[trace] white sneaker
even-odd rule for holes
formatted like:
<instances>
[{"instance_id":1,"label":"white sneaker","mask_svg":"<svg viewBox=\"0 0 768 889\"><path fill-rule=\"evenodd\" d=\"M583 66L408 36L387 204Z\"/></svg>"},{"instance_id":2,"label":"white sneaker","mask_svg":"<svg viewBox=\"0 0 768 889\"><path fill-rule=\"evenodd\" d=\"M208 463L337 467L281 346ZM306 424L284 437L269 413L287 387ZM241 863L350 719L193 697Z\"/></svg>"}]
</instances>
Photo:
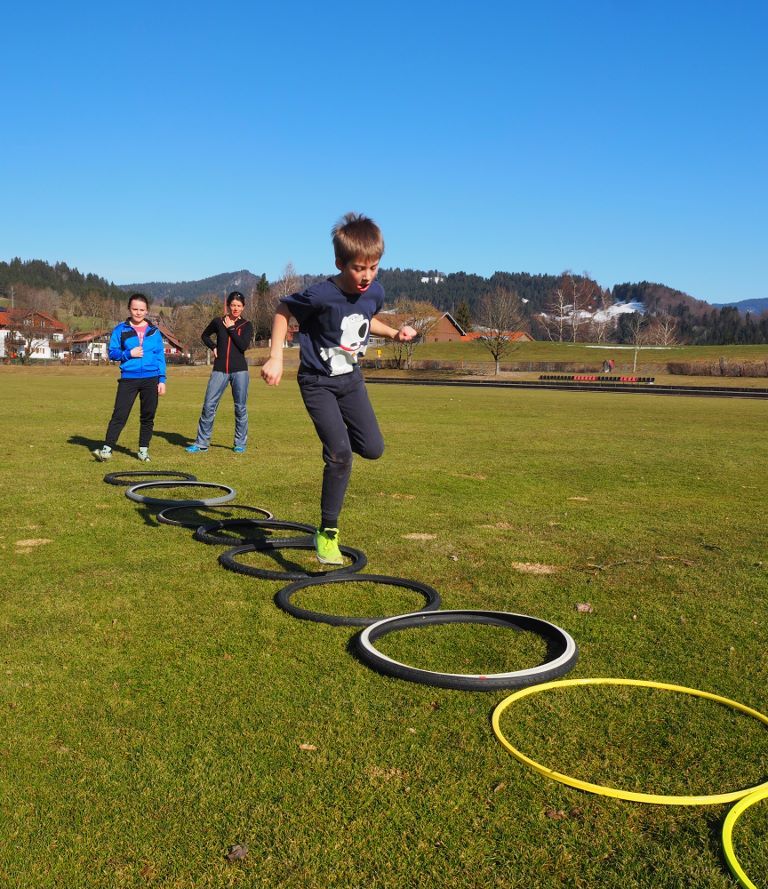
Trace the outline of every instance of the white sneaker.
<instances>
[{"instance_id":1,"label":"white sneaker","mask_svg":"<svg viewBox=\"0 0 768 889\"><path fill-rule=\"evenodd\" d=\"M146 462L150 462L150 458L147 447L140 447L138 450L137 457L139 461Z\"/></svg>"},{"instance_id":2,"label":"white sneaker","mask_svg":"<svg viewBox=\"0 0 768 889\"><path fill-rule=\"evenodd\" d=\"M112 457L112 453L111 448L105 445L102 448L93 450L92 453L95 458L100 462L104 462L110 460Z\"/></svg>"}]
</instances>

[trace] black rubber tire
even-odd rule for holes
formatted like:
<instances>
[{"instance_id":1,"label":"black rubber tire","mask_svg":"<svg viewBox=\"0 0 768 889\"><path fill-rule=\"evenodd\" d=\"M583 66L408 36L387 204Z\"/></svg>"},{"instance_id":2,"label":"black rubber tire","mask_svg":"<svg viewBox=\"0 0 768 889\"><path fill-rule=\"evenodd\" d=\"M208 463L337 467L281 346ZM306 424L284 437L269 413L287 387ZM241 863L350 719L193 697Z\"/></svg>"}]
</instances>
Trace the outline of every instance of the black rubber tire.
<instances>
[{"instance_id":1,"label":"black rubber tire","mask_svg":"<svg viewBox=\"0 0 768 889\"><path fill-rule=\"evenodd\" d=\"M191 528L195 529L200 527L200 519L187 522L171 518L169 514L177 510L191 508L187 506L171 506L164 509L157 513L156 517L158 522L169 525L179 527ZM234 508L242 510L252 511L260 513L263 519L271 520L275 517L271 512L263 508L245 505L234 505L232 508L225 505L220 506L206 507L212 509L221 509Z\"/></svg>"},{"instance_id":2,"label":"black rubber tire","mask_svg":"<svg viewBox=\"0 0 768 889\"><path fill-rule=\"evenodd\" d=\"M362 551L342 545L339 548L342 553L353 560L350 566L328 566L313 573L298 571L274 571L267 569L262 569L240 563L235 560L238 555L248 552L257 552L281 549L304 549L315 550L314 541L305 539L290 540L282 539L248 544L230 549L219 555L219 563L227 569L246 575L262 579L281 580L301 580L327 574L338 575L359 572L367 563L367 558Z\"/></svg>"},{"instance_id":3,"label":"black rubber tire","mask_svg":"<svg viewBox=\"0 0 768 889\"><path fill-rule=\"evenodd\" d=\"M140 483L127 489L125 493L127 498L139 503L150 506L185 506L189 507L200 506L212 506L231 502L236 496L236 491L229 486L217 483L194 481L161 481ZM171 488L189 486L220 489L228 493L219 497L183 500L157 497L150 497L138 492L151 488Z\"/></svg>"},{"instance_id":4,"label":"black rubber tire","mask_svg":"<svg viewBox=\"0 0 768 889\"><path fill-rule=\"evenodd\" d=\"M152 478L174 476L180 480L197 481L197 477L189 473L184 472L164 471L155 470L157 471L130 471L109 473L105 475L103 480L108 484L118 486L129 486L135 484L135 481L124 481L123 479L130 477L134 479L142 478Z\"/></svg>"},{"instance_id":5,"label":"black rubber tire","mask_svg":"<svg viewBox=\"0 0 768 889\"><path fill-rule=\"evenodd\" d=\"M524 687L552 680L569 672L577 663L578 651L573 639L566 631L546 621L525 615L503 612L460 610L407 614L378 621L358 634L354 641L355 652L364 663L383 674L427 685L459 690L486 691ZM425 670L403 664L390 658L376 650L372 643L388 633L402 629L448 623L476 623L496 625L536 633L546 641L548 650L546 661L534 668L488 675L443 673Z\"/></svg>"},{"instance_id":6,"label":"black rubber tire","mask_svg":"<svg viewBox=\"0 0 768 889\"><path fill-rule=\"evenodd\" d=\"M407 579L381 575L356 573L351 575L327 575L304 579L293 583L278 591L275 597L276 604L289 614L300 619L340 626L349 626L366 627L382 619L378 617L355 617L322 613L300 608L290 601L293 594L303 588L331 583L354 582L368 582L402 587L413 590L423 595L426 601L425 606L414 613L421 613L433 611L439 608L441 603L440 597L436 590L425 584Z\"/></svg>"},{"instance_id":7,"label":"black rubber tire","mask_svg":"<svg viewBox=\"0 0 768 889\"><path fill-rule=\"evenodd\" d=\"M310 525L302 523L270 519L244 519L229 519L199 526L193 535L194 539L207 544L231 546L236 541L231 537L216 536L215 532L229 528L247 527L266 530L294 530L313 535L316 529ZM253 542L253 538L242 538L240 542L243 545ZM271 542L275 543L275 538L269 538Z\"/></svg>"}]
</instances>

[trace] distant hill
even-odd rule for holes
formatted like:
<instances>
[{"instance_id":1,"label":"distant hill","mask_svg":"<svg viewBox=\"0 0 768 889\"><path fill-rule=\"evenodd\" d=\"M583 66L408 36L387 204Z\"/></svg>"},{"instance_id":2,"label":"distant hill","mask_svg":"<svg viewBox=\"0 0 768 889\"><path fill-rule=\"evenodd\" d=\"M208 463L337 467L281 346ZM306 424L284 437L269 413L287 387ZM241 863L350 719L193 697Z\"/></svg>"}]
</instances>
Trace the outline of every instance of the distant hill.
<instances>
[{"instance_id":1,"label":"distant hill","mask_svg":"<svg viewBox=\"0 0 768 889\"><path fill-rule=\"evenodd\" d=\"M628 283L618 284L613 287L611 294L615 302L642 302L647 313L677 315L681 313L682 307L686 307L687 312L695 316L700 315L707 311L712 309L712 305L702 300L697 299L685 293L662 284L643 281L639 283Z\"/></svg>"},{"instance_id":2,"label":"distant hill","mask_svg":"<svg viewBox=\"0 0 768 889\"><path fill-rule=\"evenodd\" d=\"M388 301L393 302L401 296L416 300L429 302L441 310L454 312L460 303L465 302L472 312L484 294L498 287L514 290L524 302L526 314L533 315L544 311L560 279L560 275L497 272L488 278L463 272L444 274L434 270L382 268L377 276L386 292ZM260 277L247 270L241 270L194 281L172 282L148 282L119 285L123 291L137 290L166 305L192 303L204 295L213 293L223 297L233 290L241 290L247 297L256 287ZM710 304L662 284L644 282L617 284L609 293L615 303L642 303L648 313L679 314L682 306L694 317L714 308ZM297 275L297 287L307 286L323 277L317 275Z\"/></svg>"},{"instance_id":3,"label":"distant hill","mask_svg":"<svg viewBox=\"0 0 768 889\"><path fill-rule=\"evenodd\" d=\"M93 274L84 274L62 262L51 265L45 261L14 258L8 262L0 261L0 295L6 302L13 298L16 305L48 312L64 321L89 317L99 320L103 327L124 315L125 293L135 290L144 292L156 303L168 306L191 305L205 295L223 296L237 289L249 297L263 278L247 270L225 273L195 281L173 282L149 282L118 285ZM647 316L668 315L675 320L679 341L693 344L768 343L768 299L745 300L720 306L711 304L663 284L644 282L616 284L609 292L592 281L592 312L606 310L612 305L620 327L622 317L635 310ZM497 272L488 277L460 272L447 274L433 270L386 268L379 271L379 279L386 291L388 303L392 304L401 296L430 303L442 311L477 313L481 297L499 287L517 292L532 329L541 313L551 313L553 291L561 285L561 275ZM292 286L299 291L324 276L296 274ZM579 276L574 276L570 284L584 280Z\"/></svg>"},{"instance_id":4,"label":"distant hill","mask_svg":"<svg viewBox=\"0 0 768 889\"><path fill-rule=\"evenodd\" d=\"M525 301L529 311L541 311L560 276L498 272L489 278L461 272L445 275L433 270L395 269L380 269L378 278L385 290L389 301L394 301L401 296L428 302L445 311L454 311L463 300L471 309L485 293L498 286L513 290ZM238 289L248 296L258 283L260 277L245 269L194 281L173 282L148 282L119 285L125 291L139 291L164 304L193 303L203 295L213 293L221 296ZM318 275L297 275L297 286L303 288L322 278Z\"/></svg>"},{"instance_id":5,"label":"distant hill","mask_svg":"<svg viewBox=\"0 0 768 889\"><path fill-rule=\"evenodd\" d=\"M195 301L204 295L215 294L223 297L235 290L240 291L247 297L261 279L246 269L234 272L226 273L194 281L172 282L150 282L119 285L122 290L127 292L134 291L142 292L151 298L166 305L177 304L187 304Z\"/></svg>"},{"instance_id":6,"label":"distant hill","mask_svg":"<svg viewBox=\"0 0 768 889\"><path fill-rule=\"evenodd\" d=\"M738 309L740 313L745 315L748 313L754 316L759 316L768 310L768 298L752 299L719 304L715 304L716 308L730 307L734 307Z\"/></svg>"},{"instance_id":7,"label":"distant hill","mask_svg":"<svg viewBox=\"0 0 768 889\"><path fill-rule=\"evenodd\" d=\"M123 298L121 291L116 285L92 273L84 274L62 262L58 262L53 266L42 260L35 259L23 261L19 258L14 258L9 262L0 261L0 293L7 296L13 288L20 286L35 290L46 290L58 293L68 292L78 297L94 292L108 298Z\"/></svg>"}]
</instances>

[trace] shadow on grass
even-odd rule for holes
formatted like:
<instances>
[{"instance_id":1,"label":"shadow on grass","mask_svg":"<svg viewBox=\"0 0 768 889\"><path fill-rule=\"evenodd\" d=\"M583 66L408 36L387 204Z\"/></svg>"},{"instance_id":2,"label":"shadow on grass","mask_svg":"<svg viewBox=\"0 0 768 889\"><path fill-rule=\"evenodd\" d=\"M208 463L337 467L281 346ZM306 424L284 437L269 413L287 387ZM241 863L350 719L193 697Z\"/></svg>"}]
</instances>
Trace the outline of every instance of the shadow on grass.
<instances>
[{"instance_id":1,"label":"shadow on grass","mask_svg":"<svg viewBox=\"0 0 768 889\"><path fill-rule=\"evenodd\" d=\"M195 440L193 439L175 432L168 432L155 429L152 436L161 438L173 446L185 447L191 444Z\"/></svg>"},{"instance_id":2,"label":"shadow on grass","mask_svg":"<svg viewBox=\"0 0 768 889\"><path fill-rule=\"evenodd\" d=\"M169 432L155 429L153 433L153 437L161 438L173 446L186 448L194 442L194 437L191 438L180 434L176 432ZM220 444L211 444L208 449L212 451L218 449L230 451L233 449L229 446ZM204 457L204 452L199 456Z\"/></svg>"},{"instance_id":3,"label":"shadow on grass","mask_svg":"<svg viewBox=\"0 0 768 889\"><path fill-rule=\"evenodd\" d=\"M243 546L248 546L250 551L266 556L274 562L276 568L264 568L249 565L239 562L227 552L220 554L219 560L223 567L241 574L288 584L298 580L325 577L331 572L340 569L332 568L309 570L305 565L285 557L279 549L285 548L315 551L313 535L302 535L288 538L273 536L266 537L261 541L244 541ZM365 556L361 553L358 557L360 562L358 570L365 566ZM342 571L349 572L352 566L346 564ZM224 557L236 566L225 563ZM277 572L276 567L282 570Z\"/></svg>"},{"instance_id":4,"label":"shadow on grass","mask_svg":"<svg viewBox=\"0 0 768 889\"><path fill-rule=\"evenodd\" d=\"M92 451L102 447L104 443L103 439L96 440L80 435L72 435L67 441L69 444L86 448L92 457ZM117 445L112 449L114 453L118 453L130 456L135 456L134 452L123 446Z\"/></svg>"},{"instance_id":5,"label":"shadow on grass","mask_svg":"<svg viewBox=\"0 0 768 889\"><path fill-rule=\"evenodd\" d=\"M136 504L137 507L136 512L142 519L147 526L154 527L159 527L161 523L157 519L157 514L162 507L153 507L143 504Z\"/></svg>"}]
</instances>

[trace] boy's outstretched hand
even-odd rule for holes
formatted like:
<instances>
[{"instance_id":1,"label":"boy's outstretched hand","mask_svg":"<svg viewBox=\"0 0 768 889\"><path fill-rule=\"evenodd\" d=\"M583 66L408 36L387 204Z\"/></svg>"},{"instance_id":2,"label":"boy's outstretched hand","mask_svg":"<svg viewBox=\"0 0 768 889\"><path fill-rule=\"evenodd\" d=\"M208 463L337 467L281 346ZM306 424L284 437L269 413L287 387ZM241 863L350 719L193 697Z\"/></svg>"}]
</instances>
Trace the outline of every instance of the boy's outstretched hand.
<instances>
[{"instance_id":1,"label":"boy's outstretched hand","mask_svg":"<svg viewBox=\"0 0 768 889\"><path fill-rule=\"evenodd\" d=\"M283 369L283 363L281 358L270 357L261 368L261 376L267 384L277 386L281 380Z\"/></svg>"},{"instance_id":2,"label":"boy's outstretched hand","mask_svg":"<svg viewBox=\"0 0 768 889\"><path fill-rule=\"evenodd\" d=\"M416 330L409 325L405 325L399 329L394 339L400 342L408 342L415 338L418 334Z\"/></svg>"}]
</instances>

